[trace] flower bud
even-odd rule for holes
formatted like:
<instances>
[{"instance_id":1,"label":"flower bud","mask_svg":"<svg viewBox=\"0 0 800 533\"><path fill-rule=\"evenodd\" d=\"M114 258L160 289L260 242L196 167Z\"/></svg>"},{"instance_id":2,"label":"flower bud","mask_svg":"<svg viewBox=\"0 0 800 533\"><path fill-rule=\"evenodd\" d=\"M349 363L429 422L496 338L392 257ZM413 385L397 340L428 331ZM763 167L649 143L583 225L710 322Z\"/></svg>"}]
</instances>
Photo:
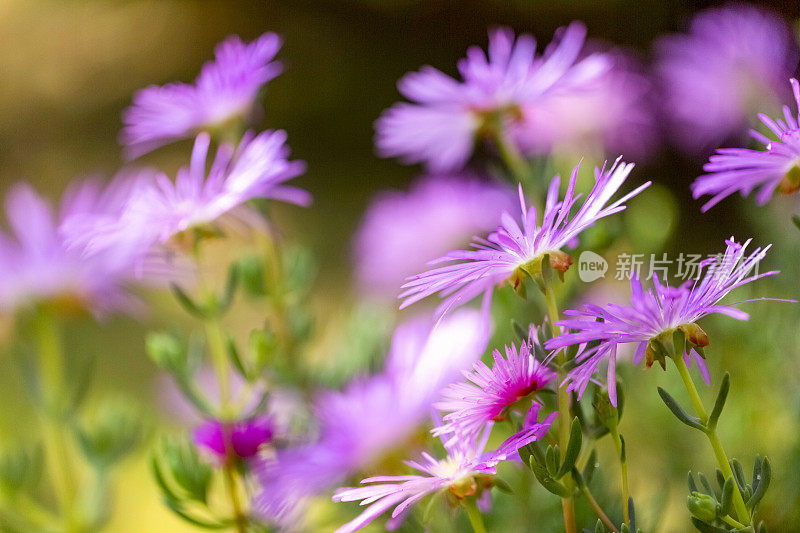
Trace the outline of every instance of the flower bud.
<instances>
[{"instance_id":1,"label":"flower bud","mask_svg":"<svg viewBox=\"0 0 800 533\"><path fill-rule=\"evenodd\" d=\"M709 495L697 492L692 492L687 498L687 507L693 516L705 522L711 522L715 520L717 516L718 504L715 498Z\"/></svg>"},{"instance_id":2,"label":"flower bud","mask_svg":"<svg viewBox=\"0 0 800 533\"><path fill-rule=\"evenodd\" d=\"M273 428L271 420L266 415L245 421L226 423L216 420L208 420L194 430L193 439L196 445L203 448L224 463L231 458L249 459L257 454L261 446L271 441L273 434Z\"/></svg>"}]
</instances>

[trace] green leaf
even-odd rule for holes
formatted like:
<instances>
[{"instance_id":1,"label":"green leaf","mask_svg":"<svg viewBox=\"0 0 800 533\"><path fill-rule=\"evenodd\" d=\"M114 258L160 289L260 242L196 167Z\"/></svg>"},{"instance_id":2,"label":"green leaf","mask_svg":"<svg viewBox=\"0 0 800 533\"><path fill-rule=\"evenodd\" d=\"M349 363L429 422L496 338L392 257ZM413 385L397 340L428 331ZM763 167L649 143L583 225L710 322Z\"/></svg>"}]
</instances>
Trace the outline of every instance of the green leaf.
<instances>
[{"instance_id":1,"label":"green leaf","mask_svg":"<svg viewBox=\"0 0 800 533\"><path fill-rule=\"evenodd\" d=\"M507 482L500 478L495 475L492 479L492 485L502 492L509 494L513 494L513 491L511 487Z\"/></svg>"},{"instance_id":2,"label":"green leaf","mask_svg":"<svg viewBox=\"0 0 800 533\"><path fill-rule=\"evenodd\" d=\"M729 533L727 529L722 528L708 524L702 521L695 517L691 517L691 521L696 529L703 533Z\"/></svg>"},{"instance_id":3,"label":"green leaf","mask_svg":"<svg viewBox=\"0 0 800 533\"><path fill-rule=\"evenodd\" d=\"M563 461L555 476L555 477L559 479L571 471L580 453L582 445L582 432L580 422L576 416L572 421L570 435L567 447L565 452Z\"/></svg>"},{"instance_id":4,"label":"green leaf","mask_svg":"<svg viewBox=\"0 0 800 533\"><path fill-rule=\"evenodd\" d=\"M216 311L218 317L223 314L228 310L232 302L239 283L239 273L238 264L234 262L230 265L224 291L221 299L217 303Z\"/></svg>"},{"instance_id":5,"label":"green leaf","mask_svg":"<svg viewBox=\"0 0 800 533\"><path fill-rule=\"evenodd\" d=\"M426 524L430 522L432 514L437 502L441 500L444 493L438 490L429 500L425 507L422 517L422 523Z\"/></svg>"},{"instance_id":6,"label":"green leaf","mask_svg":"<svg viewBox=\"0 0 800 533\"><path fill-rule=\"evenodd\" d=\"M601 520L599 519L598 519L595 526L595 533L606 533L606 530Z\"/></svg>"},{"instance_id":7,"label":"green leaf","mask_svg":"<svg viewBox=\"0 0 800 533\"><path fill-rule=\"evenodd\" d=\"M731 510L733 493L734 487L734 483L732 478L728 478L725 482L722 490L722 494L720 503L719 514L723 516L729 514Z\"/></svg>"},{"instance_id":8,"label":"green leaf","mask_svg":"<svg viewBox=\"0 0 800 533\"><path fill-rule=\"evenodd\" d=\"M560 455L559 449L558 445L554 446L550 445L546 450L545 459L547 470L552 477L558 478L557 474L559 469Z\"/></svg>"},{"instance_id":9,"label":"green leaf","mask_svg":"<svg viewBox=\"0 0 800 533\"><path fill-rule=\"evenodd\" d=\"M229 359L242 377L251 382L251 374L245 366L241 358L235 341L232 336L226 334L226 346Z\"/></svg>"},{"instance_id":10,"label":"green leaf","mask_svg":"<svg viewBox=\"0 0 800 533\"><path fill-rule=\"evenodd\" d=\"M173 294L178 302L185 311L194 316L202 319L207 318L208 312L200 306L180 287L176 284L172 283L171 287Z\"/></svg>"},{"instance_id":11,"label":"green leaf","mask_svg":"<svg viewBox=\"0 0 800 533\"><path fill-rule=\"evenodd\" d=\"M707 424L709 428L715 428L726 401L730 386L730 375L727 371L724 376L718 393L716 399L715 404L711 413Z\"/></svg>"},{"instance_id":12,"label":"green leaf","mask_svg":"<svg viewBox=\"0 0 800 533\"><path fill-rule=\"evenodd\" d=\"M734 458L729 462L731 467L736 481L741 491L744 492L747 490L747 486L743 472L742 466L738 459Z\"/></svg>"},{"instance_id":13,"label":"green leaf","mask_svg":"<svg viewBox=\"0 0 800 533\"><path fill-rule=\"evenodd\" d=\"M512 325L512 328L517 336L518 336L520 341L526 342L528 338L528 333L524 329L516 320L512 319L511 321Z\"/></svg>"},{"instance_id":14,"label":"green leaf","mask_svg":"<svg viewBox=\"0 0 800 533\"><path fill-rule=\"evenodd\" d=\"M690 492L699 492L698 488L695 482L694 477L691 471L688 474L688 484Z\"/></svg>"},{"instance_id":15,"label":"green leaf","mask_svg":"<svg viewBox=\"0 0 800 533\"><path fill-rule=\"evenodd\" d=\"M582 477L587 485L590 483L593 476L598 466L597 459L597 454L596 449L592 449L588 459L582 473Z\"/></svg>"},{"instance_id":16,"label":"green leaf","mask_svg":"<svg viewBox=\"0 0 800 533\"><path fill-rule=\"evenodd\" d=\"M678 420L689 426L704 432L706 431L705 426L701 423L700 419L687 413L670 394L660 387L658 387L658 393L666 405Z\"/></svg>"},{"instance_id":17,"label":"green leaf","mask_svg":"<svg viewBox=\"0 0 800 533\"><path fill-rule=\"evenodd\" d=\"M562 484L551 477L546 469L537 464L535 460L531 460L529 464L536 478L543 487L550 492L563 498L571 496L570 491Z\"/></svg>"},{"instance_id":18,"label":"green leaf","mask_svg":"<svg viewBox=\"0 0 800 533\"><path fill-rule=\"evenodd\" d=\"M760 471L760 480L754 480L753 493L747 502L748 507L752 510L756 507L766 493L771 481L771 466L769 460L764 456Z\"/></svg>"},{"instance_id":19,"label":"green leaf","mask_svg":"<svg viewBox=\"0 0 800 533\"><path fill-rule=\"evenodd\" d=\"M792 221L797 228L800 229L800 217L796 216L798 215L793 215L792 217Z\"/></svg>"}]
</instances>

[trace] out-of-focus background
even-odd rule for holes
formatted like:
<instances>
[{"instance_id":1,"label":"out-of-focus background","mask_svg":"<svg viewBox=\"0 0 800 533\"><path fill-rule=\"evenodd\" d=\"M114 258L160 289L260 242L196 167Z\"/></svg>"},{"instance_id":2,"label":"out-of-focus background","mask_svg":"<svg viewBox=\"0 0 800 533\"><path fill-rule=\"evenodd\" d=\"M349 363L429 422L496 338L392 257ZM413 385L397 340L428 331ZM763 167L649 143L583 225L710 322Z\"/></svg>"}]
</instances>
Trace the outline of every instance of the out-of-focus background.
<instances>
[{"instance_id":1,"label":"out-of-focus background","mask_svg":"<svg viewBox=\"0 0 800 533\"><path fill-rule=\"evenodd\" d=\"M372 195L385 188L406 188L420 170L374 156L373 122L387 106L400 99L395 82L405 73L428 63L451 74L469 45L485 45L487 28L504 24L548 43L556 28L577 19L587 24L589 36L629 48L647 60L655 37L684 29L692 14L714 3L665 0L548 1L326 0L256 1L146 0L1 0L0 15L0 190L24 178L55 199L74 175L98 173L110 175L123 164L119 146L120 114L138 88L177 80L191 82L217 42L234 32L247 41L269 30L283 35L286 72L268 84L264 125L287 130L294 157L308 161L308 173L298 181L315 195L313 208L276 207L276 216L286 235L309 246L319 259L320 275L313 295L321 324L340 321L341 300L352 301L352 236ZM731 453L744 457L766 452L777 475L761 514L777 531L790 531L800 523L800 397L799 311L796 306L759 304L748 324L712 319L707 328L716 344L709 365L713 377L729 368L734 388L720 429ZM717 252L728 235L755 236L759 244L776 243L769 266L783 269L784 275L765 284L759 294L798 298L800 235L788 216L799 209L793 197L778 199L764 209L737 197L702 215L688 188L703 163L667 148L635 169L636 183L650 178L657 184L624 219L627 225L658 228L641 236L640 246L647 252ZM655 369L629 368L628 410L622 428L627 438L633 488L645 521L663 512L662 531L686 531L685 472L691 467L713 471L710 454L699 436L679 428L655 395L655 383L677 388L671 377ZM92 324L77 325L68 336L100 354L96 381L97 393L127 393L158 412L156 368L144 355L143 336L149 324L177 319L177 308L156 299L153 312L141 322L112 317L99 330ZM128 461L118 476L120 489L111 531L125 532L189 530L163 507L145 464L146 450ZM26 401L8 360L0 360L0 385L5 403L0 406L0 441L9 442L28 431ZM147 157L145 161L172 170L184 164L190 141L166 147ZM764 3L794 24L800 14L800 3L775 1Z\"/></svg>"}]
</instances>

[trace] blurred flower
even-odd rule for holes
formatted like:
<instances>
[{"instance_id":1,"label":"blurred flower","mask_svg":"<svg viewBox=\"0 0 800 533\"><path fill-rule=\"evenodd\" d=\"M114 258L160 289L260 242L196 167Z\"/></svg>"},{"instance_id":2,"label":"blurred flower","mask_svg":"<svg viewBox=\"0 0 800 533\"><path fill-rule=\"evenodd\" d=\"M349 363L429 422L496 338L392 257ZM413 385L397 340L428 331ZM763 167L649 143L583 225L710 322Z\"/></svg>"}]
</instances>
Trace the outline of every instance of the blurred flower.
<instances>
[{"instance_id":1,"label":"blurred flower","mask_svg":"<svg viewBox=\"0 0 800 533\"><path fill-rule=\"evenodd\" d=\"M398 157L405 163L424 163L429 170L436 172L459 170L471 156L477 137L490 133L498 127L508 130L512 139L516 130L524 121L523 106L556 87L585 82L594 78L606 68L605 57L593 55L577 61L587 32L582 24L576 22L561 30L542 56L536 57L536 42L529 34L515 38L513 31L505 27L489 32L488 54L473 46L457 66L464 81L458 81L431 67L424 67L418 72L406 74L398 83L398 90L414 103L398 103L383 113L376 124L376 145L381 156Z\"/></svg>"},{"instance_id":2,"label":"blurred flower","mask_svg":"<svg viewBox=\"0 0 800 533\"><path fill-rule=\"evenodd\" d=\"M201 131L213 131L231 126L232 121L246 118L254 112L255 101L264 84L281 73L282 67L280 63L272 61L281 46L281 39L273 33L266 33L254 41L246 44L237 36L230 36L216 47L214 61L206 63L194 84L173 83L163 86L150 86L136 93L131 107L127 108L123 114L124 127L120 137L130 157L136 157L175 140L191 137Z\"/></svg>"},{"instance_id":3,"label":"blurred flower","mask_svg":"<svg viewBox=\"0 0 800 533\"><path fill-rule=\"evenodd\" d=\"M523 106L524 121L520 126L515 139L524 153L531 154L547 154L552 151L570 150L575 153L602 150L606 153L623 153L632 158L643 158L651 153L656 143L658 131L650 100L653 87L650 81L643 73L643 68L634 57L619 51L610 51L605 54L610 67L606 71L585 83L550 91L531 103Z\"/></svg>"},{"instance_id":4,"label":"blurred flower","mask_svg":"<svg viewBox=\"0 0 800 533\"><path fill-rule=\"evenodd\" d=\"M135 239L122 238L101 249L94 249L74 243L70 233L75 229L67 222L78 218L91 219L93 214L122 208L129 185L128 176L123 176L104 189L97 181L87 180L73 184L63 197L60 212L57 219L48 203L27 184L16 184L7 196L5 203L6 214L14 237L0 236L0 308L4 312L11 312L23 306L45 301L59 305L68 310L87 309L98 315L114 310L135 311L139 304L126 289L126 285L135 281L148 281L152 272L136 267L144 262L146 254Z\"/></svg>"},{"instance_id":5,"label":"blurred flower","mask_svg":"<svg viewBox=\"0 0 800 533\"><path fill-rule=\"evenodd\" d=\"M343 391L322 392L314 404L320 435L316 442L279 451L275 460L266 460L256 469L261 489L255 501L256 508L272 521L287 522L297 518L308 498L340 483L350 475L367 467L410 438L432 411L432 405L440 391L481 356L488 342L489 330L486 314L473 310L464 310L435 325L428 319L418 319L403 324L396 329L384 373L365 379L355 380Z\"/></svg>"},{"instance_id":6,"label":"blurred flower","mask_svg":"<svg viewBox=\"0 0 800 533\"><path fill-rule=\"evenodd\" d=\"M405 278L423 269L426 261L467 242L475 235L497 227L502 212L510 209L513 204L513 191L503 185L484 182L469 176L440 175L423 177L414 183L409 192L386 192L379 194L369 207L354 241L355 255L357 259L356 273L360 286L371 294L395 297Z\"/></svg>"},{"instance_id":7,"label":"blurred flower","mask_svg":"<svg viewBox=\"0 0 800 533\"><path fill-rule=\"evenodd\" d=\"M463 437L448 443L443 443L448 455L444 460L438 460L427 453L423 453L424 462L409 461L408 465L427 475L380 476L364 479L361 483L375 483L368 486L353 488L344 488L337 490L333 498L336 502L346 502L362 500L361 505L369 505L365 511L354 520L337 529L337 533L351 533L364 527L393 506L392 519L401 516L405 510L428 495L446 489L450 495L458 501L473 495L479 497L482 491L491 487L491 476L496 474L496 465L515 456L519 448L539 439L547 432L557 413L551 413L541 422L537 422L540 405L534 404L528 413L522 430L508 439L495 451L483 453L490 433L487 427L482 436Z\"/></svg>"},{"instance_id":8,"label":"blurred flower","mask_svg":"<svg viewBox=\"0 0 800 533\"><path fill-rule=\"evenodd\" d=\"M491 368L481 361L474 363L474 371L465 375L468 381L454 384L444 390L441 400L434 405L438 409L449 413L443 417L444 424L434 430L434 434L439 435L451 434L454 440L463 436L477 437L486 427L507 419L509 410L517 403L544 387L556 377L555 373L536 359L531 348L539 345L537 329L532 326L530 342L521 342L519 352L514 344L505 347L505 359L498 350L493 350L494 364Z\"/></svg>"},{"instance_id":9,"label":"blurred flower","mask_svg":"<svg viewBox=\"0 0 800 533\"><path fill-rule=\"evenodd\" d=\"M304 162L287 160L289 149L285 144L286 132L279 130L263 132L255 136L248 132L235 150L230 144L220 144L209 172L206 168L210 139L207 133L200 133L195 142L190 165L179 170L174 183L162 173L138 184L122 213L96 225L91 239L93 246L102 247L134 234L145 246L166 242L191 228L222 228L235 229L256 227L263 224L263 219L256 211L246 206L246 202L255 198L272 198L306 206L311 200L308 192L283 184L304 172Z\"/></svg>"},{"instance_id":10,"label":"blurred flower","mask_svg":"<svg viewBox=\"0 0 800 533\"><path fill-rule=\"evenodd\" d=\"M677 142L688 152L701 153L717 146L731 136L740 136L748 124L754 107L764 108L764 102L779 99L786 79L793 74L798 62L797 44L787 23L771 12L748 5L730 5L701 12L692 21L688 35L673 35L662 38L657 44L658 70L664 90L665 119L669 121L672 134Z\"/></svg>"},{"instance_id":11,"label":"blurred flower","mask_svg":"<svg viewBox=\"0 0 800 533\"><path fill-rule=\"evenodd\" d=\"M581 396L601 361L608 359L607 384L611 401L616 407L616 377L615 368L618 344L637 343L633 363L638 364L647 353L648 367L659 355L654 353L653 340L672 342L672 333L677 329L682 329L691 347L684 355L685 365L690 366L690 357L696 362L707 383L709 378L705 362L695 349L708 345L708 338L695 322L708 315L718 313L727 315L739 320L747 320L750 315L733 307L719 305L720 300L734 289L766 276L777 274L778 270L749 275L765 256L770 247L758 248L746 256L745 252L750 240L742 244L736 243L731 236L724 254L705 261L702 266L706 269L702 279L687 282L675 288L663 285L654 274L654 290L646 290L634 274L631 280L632 293L630 306L610 304L605 306L587 305L581 310L571 310L563 313L574 318L562 320L557 324L572 331L546 341L545 346L549 349L561 349L573 345L581 345L581 351L576 358L578 365L567 375L568 391L577 390ZM598 342L596 346L585 348L585 343Z\"/></svg>"},{"instance_id":12,"label":"blurred flower","mask_svg":"<svg viewBox=\"0 0 800 533\"><path fill-rule=\"evenodd\" d=\"M193 430L192 436L196 445L205 449L214 455L216 459L223 462L228 460L231 453L242 459L249 459L256 456L261 446L271 441L273 436L273 424L268 416L260 416L248 420L226 423L216 420L208 420Z\"/></svg>"},{"instance_id":13,"label":"blurred flower","mask_svg":"<svg viewBox=\"0 0 800 533\"><path fill-rule=\"evenodd\" d=\"M519 192L523 222L521 228L507 212L503 213L501 225L496 232L489 235L487 240L481 239L475 241L475 250L455 250L431 262L433 264L454 261L458 262L433 269L413 277L402 287L406 289L399 297L406 298L399 307L403 308L437 292L446 298L437 311L440 316L453 307L466 302L480 294L490 295L495 285L508 279L516 288L524 279L524 273L533 274L546 254L551 254L551 265L560 270L566 270L571 263L571 258L559 249L569 244L573 244L578 234L600 219L625 209L624 203L650 185L649 181L606 207L610 199L624 182L633 167L632 163L622 163L618 160L609 168L595 169L595 184L580 208L570 218L570 212L580 195L575 195L574 191L579 165L574 168L564 200L558 202L560 179L557 175L551 182L541 226L537 226L536 207L527 207L520 185Z\"/></svg>"},{"instance_id":14,"label":"blurred flower","mask_svg":"<svg viewBox=\"0 0 800 533\"><path fill-rule=\"evenodd\" d=\"M800 189L800 127L787 106L784 107L785 122L778 118L776 122L764 115L759 115L762 122L777 136L778 140L773 140L755 131L751 131L751 135L766 146L764 151L736 148L720 148L702 168L709 173L699 177L692 185L693 197L698 198L703 195L714 195L701 209L706 211L728 196L738 191L743 197L758 189L756 200L760 205L766 203L778 186L782 192L790 193ZM796 79L791 79L795 100L800 108L800 87Z\"/></svg>"}]
</instances>

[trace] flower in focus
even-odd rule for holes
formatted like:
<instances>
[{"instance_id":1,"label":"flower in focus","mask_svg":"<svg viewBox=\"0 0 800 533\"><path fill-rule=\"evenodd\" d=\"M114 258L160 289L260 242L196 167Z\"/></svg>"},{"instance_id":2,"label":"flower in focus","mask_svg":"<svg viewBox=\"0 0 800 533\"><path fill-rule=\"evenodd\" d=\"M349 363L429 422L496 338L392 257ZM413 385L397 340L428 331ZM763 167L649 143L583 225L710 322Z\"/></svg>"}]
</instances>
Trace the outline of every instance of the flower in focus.
<instances>
[{"instance_id":1,"label":"flower in focus","mask_svg":"<svg viewBox=\"0 0 800 533\"><path fill-rule=\"evenodd\" d=\"M585 83L551 91L523 108L524 122L520 125L515 140L525 154L547 154L553 151L577 153L623 153L638 159L649 155L653 150L657 141L657 127L650 100L653 87L650 81L643 73L643 68L634 57L619 51L606 52L609 68L601 74Z\"/></svg>"},{"instance_id":2,"label":"flower in focus","mask_svg":"<svg viewBox=\"0 0 800 533\"><path fill-rule=\"evenodd\" d=\"M254 112L256 99L263 86L282 71L281 64L273 61L281 45L280 37L272 33L266 33L251 43L243 43L238 36L231 36L217 46L214 60L205 64L194 84L174 83L163 86L150 86L135 94L132 106L125 110L123 117L124 127L121 134L121 142L126 146L129 157L136 157L173 141L191 137L201 131L213 131L229 126L232 121L246 118Z\"/></svg>"},{"instance_id":3,"label":"flower in focus","mask_svg":"<svg viewBox=\"0 0 800 533\"><path fill-rule=\"evenodd\" d=\"M229 424L216 420L208 420L196 428L192 434L195 444L211 453L215 458L223 462L227 460L232 455L242 459L249 459L256 456L261 446L270 442L273 436L273 424L269 417L261 416L252 419L235 422Z\"/></svg>"},{"instance_id":4,"label":"flower in focus","mask_svg":"<svg viewBox=\"0 0 800 533\"><path fill-rule=\"evenodd\" d=\"M526 417L522 430L501 444L499 448L491 452L483 453L490 433L487 427L482 436L470 438L463 437L444 444L448 456L441 461L424 452L422 462L411 461L406 464L426 475L381 476L364 479L362 483L371 485L354 488L343 488L336 491L333 500L339 502L362 501L360 505L369 505L365 511L355 519L338 529L336 533L350 533L361 529L393 506L392 518L398 518L407 509L428 495L445 489L456 502L468 497L480 497L483 491L492 488L491 476L496 474L496 467L500 462L513 458L520 448L543 437L558 413L551 413L542 422L538 422L539 404L533 404Z\"/></svg>"},{"instance_id":5,"label":"flower in focus","mask_svg":"<svg viewBox=\"0 0 800 533\"><path fill-rule=\"evenodd\" d=\"M665 37L657 44L658 70L664 92L665 117L669 122L674 139L689 153L702 153L719 145L731 136L740 136L748 125L755 106L763 107L765 101L779 101L786 79L793 74L798 62L797 44L787 23L775 14L757 7L742 5L732 5L701 12L692 20L688 35L674 35Z\"/></svg>"},{"instance_id":6,"label":"flower in focus","mask_svg":"<svg viewBox=\"0 0 800 533\"><path fill-rule=\"evenodd\" d=\"M278 451L275 460L266 460L256 469L261 489L255 501L256 508L269 519L283 523L297 519L307 499L341 482L350 475L366 468L409 439L430 414L434 401L443 388L457 379L459 372L469 367L481 356L488 342L489 334L487 318L482 312L465 309L434 326L429 319L416 319L401 325L396 330L384 372L366 379L357 379L343 391L331 391L320 394L314 406L319 426L318 441Z\"/></svg>"},{"instance_id":7,"label":"flower in focus","mask_svg":"<svg viewBox=\"0 0 800 533\"><path fill-rule=\"evenodd\" d=\"M596 343L593 347L582 348L576 358L577 366L567 375L568 391L577 390L581 396L602 359L608 360L607 385L612 404L616 405L616 375L615 370L618 346L630 343L637 344L633 364L639 364L646 354L648 368L656 359L664 366L663 343L671 344L673 331L682 330L690 348L684 352L684 361L688 367L693 358L708 384L709 376L702 354L702 348L708 344L708 337L695 322L710 314L720 313L743 321L750 317L744 312L733 307L720 305L719 301L736 288L777 272L772 271L751 275L770 247L758 248L746 256L746 250L750 240L741 245L731 238L724 253L703 263L704 271L702 279L687 282L675 288L663 285L654 274L654 289L646 290L634 274L631 280L632 293L630 306L610 304L605 306L587 305L581 310L566 311L565 315L575 317L559 321L559 325L572 331L546 341L545 346L549 349L563 349L568 346Z\"/></svg>"},{"instance_id":8,"label":"flower in focus","mask_svg":"<svg viewBox=\"0 0 800 533\"><path fill-rule=\"evenodd\" d=\"M508 412L513 406L541 389L556 377L555 373L537 359L534 354L538 350L543 357L536 328L531 325L531 335L529 342L522 342L518 351L515 345L505 346L505 359L498 349L493 351L494 365L490 368L481 361L475 363L473 372L466 375L468 381L454 384L445 389L439 402L435 404L436 409L449 413L443 416L444 425L434 429L434 434L440 435L453 434L455 439L462 436L477 437L485 427L508 418Z\"/></svg>"},{"instance_id":9,"label":"flower in focus","mask_svg":"<svg viewBox=\"0 0 800 533\"><path fill-rule=\"evenodd\" d=\"M411 103L398 103L383 113L376 124L376 146L383 157L398 157L405 163L424 163L431 172L443 172L461 169L470 157L476 140L481 134L500 133L492 130L500 128L514 137L514 132L524 122L523 107L555 87L585 83L604 71L607 65L603 56L593 55L578 61L587 29L578 22L558 31L557 36L540 57L536 55L536 42L529 34L516 37L511 29L503 28L490 31L487 55L479 47L472 47L457 65L463 81L458 81L431 67L423 67L419 72L409 73L398 82L398 89Z\"/></svg>"},{"instance_id":10,"label":"flower in focus","mask_svg":"<svg viewBox=\"0 0 800 533\"><path fill-rule=\"evenodd\" d=\"M765 150L754 150L739 148L720 148L702 168L709 173L699 177L692 185L693 197L698 198L703 195L712 195L711 199L703 205L702 210L706 211L728 196L738 191L743 197L758 189L755 200L760 204L764 204L770 199L776 188L785 193L790 193L800 189L800 127L788 107L784 105L784 115L785 121L779 118L775 121L764 115L759 115L761 120L776 136L778 140L773 140L755 131L751 131L751 135L765 145ZM800 108L800 86L796 79L790 79L797 106Z\"/></svg>"},{"instance_id":11,"label":"flower in focus","mask_svg":"<svg viewBox=\"0 0 800 533\"><path fill-rule=\"evenodd\" d=\"M429 258L435 257L467 242L476 234L496 228L502 212L512 208L514 196L512 190L502 185L484 182L472 177L439 175L423 177L414 184L408 193L388 192L380 194L369 207L354 242L357 276L360 286L373 295L396 295L396 291L406 278L422 269Z\"/></svg>"},{"instance_id":12,"label":"flower in focus","mask_svg":"<svg viewBox=\"0 0 800 533\"><path fill-rule=\"evenodd\" d=\"M96 216L103 219L105 211L123 208L130 182L138 176L121 176L106 188L92 180L81 181L71 186L62 199L60 212L57 218L48 203L27 184L17 184L7 196L5 203L6 214L14 237L0 236L0 310L10 312L31 303L47 301L67 310L89 310L98 316L115 309L133 312L138 309L138 303L126 289L130 283L150 280L154 272L137 268L146 260L147 250L143 250L135 238L120 238L102 249L94 249L76 242L72 235L74 228L69 222L76 219L91 220Z\"/></svg>"},{"instance_id":13,"label":"flower in focus","mask_svg":"<svg viewBox=\"0 0 800 533\"><path fill-rule=\"evenodd\" d=\"M400 297L404 299L401 309L437 292L446 298L437 311L440 316L453 307L466 302L482 293L488 296L498 283L509 280L516 290L524 280L525 275L534 275L538 270L545 255L550 254L550 265L561 271L566 271L573 260L560 248L573 243L579 234L600 219L625 209L625 202L650 185L649 181L611 204L606 205L624 182L633 167L633 163L625 163L618 160L609 168L595 169L595 184L582 205L572 217L569 213L580 196L574 192L579 166L574 168L564 199L558 202L560 179L557 175L550 184L541 226L538 226L536 207L527 207L520 185L519 191L522 213L522 228L518 225L508 213L503 213L500 227L486 239L477 240L474 245L475 250L456 250L430 262L434 264L456 261L449 265L435 268L409 278Z\"/></svg>"}]
</instances>

